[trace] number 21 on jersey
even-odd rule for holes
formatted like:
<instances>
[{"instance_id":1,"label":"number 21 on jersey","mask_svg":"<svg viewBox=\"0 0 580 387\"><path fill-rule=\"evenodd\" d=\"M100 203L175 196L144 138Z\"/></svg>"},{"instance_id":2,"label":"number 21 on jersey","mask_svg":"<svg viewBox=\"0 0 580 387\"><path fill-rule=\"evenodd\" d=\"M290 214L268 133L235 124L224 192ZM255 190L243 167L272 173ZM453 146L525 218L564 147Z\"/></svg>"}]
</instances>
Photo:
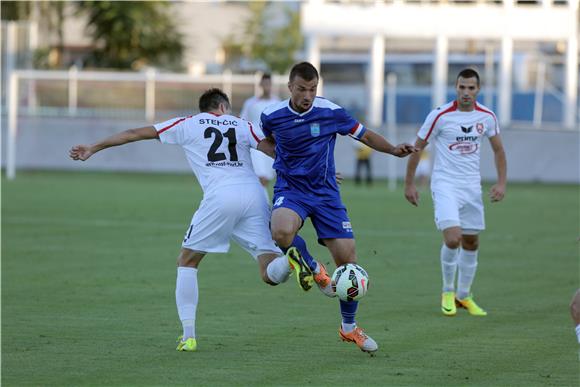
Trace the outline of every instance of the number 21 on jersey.
<instances>
[{"instance_id":1,"label":"number 21 on jersey","mask_svg":"<svg viewBox=\"0 0 580 387\"><path fill-rule=\"evenodd\" d=\"M237 144L235 128L229 128L226 132L222 134L220 130L214 127L207 127L204 133L204 138L211 140L213 137L213 142L209 149L207 154L207 158L209 162L215 162L222 161L227 159L226 154L222 152L216 152L224 140L224 136L227 138L228 142L229 161L238 161L238 156L236 148L236 144Z\"/></svg>"}]
</instances>

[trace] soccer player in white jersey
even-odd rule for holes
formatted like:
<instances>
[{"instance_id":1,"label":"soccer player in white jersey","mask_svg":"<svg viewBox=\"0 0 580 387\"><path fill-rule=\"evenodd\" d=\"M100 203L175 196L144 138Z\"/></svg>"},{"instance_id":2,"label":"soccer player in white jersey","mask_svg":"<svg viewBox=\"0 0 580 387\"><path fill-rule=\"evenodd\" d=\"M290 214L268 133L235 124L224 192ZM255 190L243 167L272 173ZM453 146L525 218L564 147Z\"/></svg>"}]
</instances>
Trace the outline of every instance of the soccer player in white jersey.
<instances>
[{"instance_id":1,"label":"soccer player in white jersey","mask_svg":"<svg viewBox=\"0 0 580 387\"><path fill-rule=\"evenodd\" d=\"M492 202L501 201L505 195L507 163L496 116L490 109L477 103L476 98L480 88L479 74L474 69L465 69L459 73L456 82L456 99L432 111L427 117L419 131L415 147L421 150L430 142L434 159L434 163L431 180L431 188L434 206L436 227L443 233L444 242L440 254L443 282L441 309L445 316L455 316L457 306L467 309L470 314L476 316L484 316L488 313L476 304L471 293L471 286L475 277L478 260L479 233L485 229L480 172L480 150L483 137L488 137L495 156L495 164L497 172L497 183L491 187L489 195ZM419 196L414 181L416 169L421 155L416 153L409 158L405 182L405 197L412 205L419 206ZM457 271L457 290L454 284Z\"/></svg>"},{"instance_id":2,"label":"soccer player in white jersey","mask_svg":"<svg viewBox=\"0 0 580 387\"><path fill-rule=\"evenodd\" d=\"M200 114L192 116L175 118L159 124L124 131L91 145L76 145L70 151L70 157L74 160L87 160L95 153L107 148L141 140L157 139L166 144L177 144L183 147L188 161L205 194L199 208L195 213L185 235L177 262L176 301L179 316L183 326L183 334L177 347L177 351L195 351L197 347L195 324L198 295L197 273L199 263L207 253L224 253L228 251L230 238L234 240L258 261L263 281L273 286L286 281L291 271L289 262L272 240L269 228L270 211L258 179L251 166L250 148L258 149L274 156L274 144L266 139L259 128L254 127L248 122L229 114L230 104L228 97L219 89L210 89L203 94L199 101Z\"/></svg>"},{"instance_id":3,"label":"soccer player in white jersey","mask_svg":"<svg viewBox=\"0 0 580 387\"><path fill-rule=\"evenodd\" d=\"M259 85L262 91L261 96L253 96L245 101L240 114L241 118L245 119L251 122L255 127L259 127L261 113L269 106L280 101L278 97L272 95L272 82L270 74L266 73L262 75ZM253 169L258 176L263 187L267 199L269 200L268 189L269 182L275 178L275 171L273 168L273 159L262 152L252 149L251 154Z\"/></svg>"}]
</instances>

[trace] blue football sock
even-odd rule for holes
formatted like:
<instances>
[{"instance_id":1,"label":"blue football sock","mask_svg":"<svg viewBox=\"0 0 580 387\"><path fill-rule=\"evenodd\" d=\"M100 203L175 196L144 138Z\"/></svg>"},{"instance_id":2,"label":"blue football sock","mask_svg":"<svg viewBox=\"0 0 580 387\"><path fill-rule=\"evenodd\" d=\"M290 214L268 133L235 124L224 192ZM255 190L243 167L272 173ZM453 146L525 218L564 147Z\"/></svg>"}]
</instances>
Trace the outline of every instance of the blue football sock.
<instances>
[{"instance_id":1,"label":"blue football sock","mask_svg":"<svg viewBox=\"0 0 580 387\"><path fill-rule=\"evenodd\" d=\"M345 324L355 324L355 319L356 313L358 306L358 301L345 301L339 300L340 304L340 308L342 317L342 322Z\"/></svg>"},{"instance_id":2,"label":"blue football sock","mask_svg":"<svg viewBox=\"0 0 580 387\"><path fill-rule=\"evenodd\" d=\"M285 254L289 248L293 246L297 248L300 253L309 267L313 272L316 272L318 268L318 264L308 251L305 240L297 234L292 242L291 246L285 248L281 246L280 247Z\"/></svg>"},{"instance_id":3,"label":"blue football sock","mask_svg":"<svg viewBox=\"0 0 580 387\"><path fill-rule=\"evenodd\" d=\"M317 271L318 265L314 258L312 257L307 248L305 240L297 234L292 242L292 246L297 248L307 264L312 271Z\"/></svg>"}]
</instances>

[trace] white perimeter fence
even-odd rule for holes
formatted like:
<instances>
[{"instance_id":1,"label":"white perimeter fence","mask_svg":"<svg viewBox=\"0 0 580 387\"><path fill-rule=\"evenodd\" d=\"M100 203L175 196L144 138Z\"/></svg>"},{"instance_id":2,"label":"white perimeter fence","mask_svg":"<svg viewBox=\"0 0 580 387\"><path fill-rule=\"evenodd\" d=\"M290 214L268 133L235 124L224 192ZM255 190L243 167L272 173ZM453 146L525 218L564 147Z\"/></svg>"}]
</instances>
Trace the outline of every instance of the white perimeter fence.
<instances>
[{"instance_id":1,"label":"white perimeter fence","mask_svg":"<svg viewBox=\"0 0 580 387\"><path fill-rule=\"evenodd\" d=\"M54 71L20 70L11 72L9 80L8 97L8 136L6 150L6 174L9 179L14 179L16 171L16 140L19 116L43 114L74 117L85 116L90 110L100 118L99 109L95 107L82 108L79 104L79 81L86 85L83 94L101 93L100 102L109 105L104 117L113 110L125 112L125 118L134 118L144 113L144 117L149 123L155 119L156 111L160 104L157 98L159 85L185 86L194 90L188 90L189 97L182 95L177 102L173 101L171 112L192 112L195 108L197 100L193 95L199 96L207 87L220 87L228 96L233 96L235 91L247 97L259 94L260 72L253 75L235 75L227 71L222 74L195 77L185 74L172 74L158 73L153 70L140 73L78 71L74 66L68 71ZM39 108L38 103L40 83L47 81L60 81L61 85L54 90L52 97L54 101L42 104L43 108ZM287 76L272 75L273 93L277 95L284 95ZM29 81L24 87L20 87L23 80ZM234 111L239 111L242 106L234 106ZM103 101L107 96L111 97L109 101ZM63 99L68 106L63 108ZM173 98L165 95L165 100ZM92 101L85 101L90 105ZM131 90L127 90L128 84Z\"/></svg>"},{"instance_id":2,"label":"white perimeter fence","mask_svg":"<svg viewBox=\"0 0 580 387\"><path fill-rule=\"evenodd\" d=\"M152 122L157 119L193 113L198 97L209 87L219 87L232 97L234 111L240 111L242 102L247 98L258 93L261 74L249 75L236 75L229 73L196 77L183 74L166 74L150 71L141 73L85 72L71 67L71 71L47 71L25 70L13 71L9 80L7 130L3 131L6 147L4 162L7 178L14 179L17 168L48 169L74 169L79 167L66 158L66 150L58 148L56 144L70 142L73 137L80 142L102 137L104 130L107 134L138 125ZM508 151L509 177L519 181L530 181L580 183L579 140L580 130L564 130L558 125L552 125L550 130L528 130L538 126L538 117L534 115L534 123L530 122L525 129L504 128L503 135ZM380 130L392 142L413 141L417 127L397 128L395 95L397 91L396 78L390 74L387 78L386 98L386 123ZM141 147L149 152L148 144L135 145L135 154L128 152L114 161L94 160L92 168L110 170L143 170L143 160L138 158ZM404 161L375 154L373 160L375 177L388 177L390 189L394 189L396 180L404 175ZM330 98L339 102L346 95L364 107L366 98L364 85L354 87L336 84L324 86ZM354 149L347 139L339 139L336 152L337 167L347 176L351 176L354 163ZM188 169L185 163L177 163L181 155L164 160L160 158L149 165L148 170L183 171ZM495 173L488 145L484 145L482 156L482 177L487 180L493 180ZM287 98L287 76L273 75L273 92L282 98Z\"/></svg>"}]
</instances>

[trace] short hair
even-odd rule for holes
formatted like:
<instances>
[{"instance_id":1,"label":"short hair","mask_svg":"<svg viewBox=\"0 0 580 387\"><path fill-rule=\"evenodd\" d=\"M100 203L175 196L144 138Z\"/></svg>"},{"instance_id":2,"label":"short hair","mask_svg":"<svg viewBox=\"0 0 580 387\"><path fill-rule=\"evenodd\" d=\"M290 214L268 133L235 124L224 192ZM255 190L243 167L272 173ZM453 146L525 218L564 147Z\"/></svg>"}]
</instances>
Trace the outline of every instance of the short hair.
<instances>
[{"instance_id":1,"label":"short hair","mask_svg":"<svg viewBox=\"0 0 580 387\"><path fill-rule=\"evenodd\" d=\"M314 79L319 79L319 75L317 70L311 63L307 62L302 62L293 66L290 72L289 80L290 82L297 76L299 76L306 81L310 81Z\"/></svg>"},{"instance_id":2,"label":"short hair","mask_svg":"<svg viewBox=\"0 0 580 387\"><path fill-rule=\"evenodd\" d=\"M266 80L271 80L272 77L270 73L264 73L261 77L261 81Z\"/></svg>"},{"instance_id":3,"label":"short hair","mask_svg":"<svg viewBox=\"0 0 580 387\"><path fill-rule=\"evenodd\" d=\"M202 112L207 112L218 108L221 103L226 104L228 108L231 107L229 99L223 91L218 88L212 88L205 91L199 100L199 110Z\"/></svg>"},{"instance_id":4,"label":"short hair","mask_svg":"<svg viewBox=\"0 0 580 387\"><path fill-rule=\"evenodd\" d=\"M466 68L459 72L458 76L457 77L456 82L458 81L460 77L465 79L468 78L476 78L477 82L477 85L480 86L480 79L479 75L477 71L471 68Z\"/></svg>"}]
</instances>

